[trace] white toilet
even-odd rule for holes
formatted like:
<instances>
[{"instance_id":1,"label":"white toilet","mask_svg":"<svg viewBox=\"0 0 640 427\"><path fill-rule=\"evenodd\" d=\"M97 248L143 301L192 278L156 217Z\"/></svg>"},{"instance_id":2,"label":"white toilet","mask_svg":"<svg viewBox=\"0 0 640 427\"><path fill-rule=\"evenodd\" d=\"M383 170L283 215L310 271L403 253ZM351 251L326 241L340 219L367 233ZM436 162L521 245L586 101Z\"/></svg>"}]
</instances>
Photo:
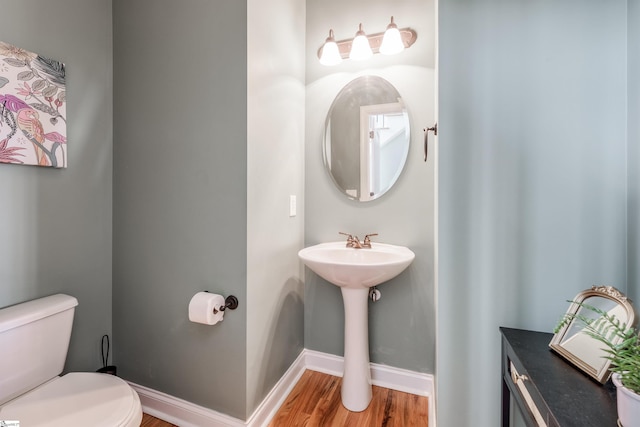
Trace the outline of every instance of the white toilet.
<instances>
[{"instance_id":1,"label":"white toilet","mask_svg":"<svg viewBox=\"0 0 640 427\"><path fill-rule=\"evenodd\" d=\"M42 426L61 427L139 427L142 419L142 410L138 395L125 381L113 375L98 373L76 372L60 376L64 366L69 344L75 307L78 303L76 298L62 294L58 294L0 309L0 420L19 421L21 427L38 427Z\"/></svg>"}]
</instances>

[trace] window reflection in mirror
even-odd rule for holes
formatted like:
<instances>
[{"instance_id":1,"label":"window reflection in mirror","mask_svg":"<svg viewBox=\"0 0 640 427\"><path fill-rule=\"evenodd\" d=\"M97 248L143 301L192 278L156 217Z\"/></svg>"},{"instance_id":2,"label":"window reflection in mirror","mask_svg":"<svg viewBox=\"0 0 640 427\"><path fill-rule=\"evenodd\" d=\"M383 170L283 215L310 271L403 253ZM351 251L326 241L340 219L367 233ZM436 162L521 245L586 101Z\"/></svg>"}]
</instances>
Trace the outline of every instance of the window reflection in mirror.
<instances>
[{"instance_id":1,"label":"window reflection in mirror","mask_svg":"<svg viewBox=\"0 0 640 427\"><path fill-rule=\"evenodd\" d=\"M374 76L367 76L357 78L345 86L336 97L327 116L323 149L325 166L333 181L343 194L354 200L365 201L374 200L387 192L399 178L407 158L410 140L410 125L406 108L397 90L387 80Z\"/></svg>"}]
</instances>

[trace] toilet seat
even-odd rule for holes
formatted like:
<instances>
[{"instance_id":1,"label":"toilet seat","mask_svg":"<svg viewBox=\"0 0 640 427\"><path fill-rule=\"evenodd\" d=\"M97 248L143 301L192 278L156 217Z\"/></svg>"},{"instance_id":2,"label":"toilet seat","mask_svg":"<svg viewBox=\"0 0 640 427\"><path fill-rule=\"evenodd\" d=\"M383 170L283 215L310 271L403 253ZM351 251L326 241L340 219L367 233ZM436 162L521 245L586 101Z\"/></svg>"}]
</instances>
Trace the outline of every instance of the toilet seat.
<instances>
[{"instance_id":1,"label":"toilet seat","mask_svg":"<svg viewBox=\"0 0 640 427\"><path fill-rule=\"evenodd\" d=\"M63 427L87 426L96 427L139 427L142 419L142 411L138 394L123 380L110 374L75 372L54 379L8 402L0 408L0 419L20 421L20 425L26 427Z\"/></svg>"}]
</instances>

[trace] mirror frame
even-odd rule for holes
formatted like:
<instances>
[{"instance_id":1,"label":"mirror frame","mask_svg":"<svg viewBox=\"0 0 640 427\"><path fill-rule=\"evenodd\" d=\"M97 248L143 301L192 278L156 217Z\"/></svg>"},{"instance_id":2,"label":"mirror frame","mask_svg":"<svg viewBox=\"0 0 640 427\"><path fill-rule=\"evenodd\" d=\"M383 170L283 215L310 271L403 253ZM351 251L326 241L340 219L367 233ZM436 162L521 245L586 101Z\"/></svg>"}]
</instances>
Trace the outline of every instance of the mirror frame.
<instances>
[{"instance_id":1,"label":"mirror frame","mask_svg":"<svg viewBox=\"0 0 640 427\"><path fill-rule=\"evenodd\" d=\"M553 337L549 345L550 348L569 362L594 379L602 384L606 383L610 375L609 369L611 361L607 359L601 368L597 369L587 363L577 355L566 348L562 346L562 342L568 332L576 320L576 318L562 327ZM587 298L595 296L611 300L624 308L627 315L627 327L635 326L636 320L636 314L632 305L626 296L613 286L592 286L591 288L581 292L575 297L565 315L575 315L581 307L579 304L583 303ZM620 342L621 338L617 338L613 341L616 343ZM603 345L594 339L594 344Z\"/></svg>"}]
</instances>

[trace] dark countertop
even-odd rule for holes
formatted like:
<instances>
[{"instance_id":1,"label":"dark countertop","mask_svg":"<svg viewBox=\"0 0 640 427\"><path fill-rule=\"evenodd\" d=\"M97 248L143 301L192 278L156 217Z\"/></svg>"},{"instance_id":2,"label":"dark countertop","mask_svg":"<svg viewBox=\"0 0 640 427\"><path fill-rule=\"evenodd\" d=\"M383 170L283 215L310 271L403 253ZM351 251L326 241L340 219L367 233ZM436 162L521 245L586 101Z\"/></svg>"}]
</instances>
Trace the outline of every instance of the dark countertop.
<instances>
[{"instance_id":1,"label":"dark countertop","mask_svg":"<svg viewBox=\"0 0 640 427\"><path fill-rule=\"evenodd\" d=\"M615 387L610 380L603 386L570 364L550 349L548 345L554 334L501 327L500 329L517 358L526 370L531 382L545 401L550 411L561 426L598 427L617 426L616 392Z\"/></svg>"}]
</instances>

